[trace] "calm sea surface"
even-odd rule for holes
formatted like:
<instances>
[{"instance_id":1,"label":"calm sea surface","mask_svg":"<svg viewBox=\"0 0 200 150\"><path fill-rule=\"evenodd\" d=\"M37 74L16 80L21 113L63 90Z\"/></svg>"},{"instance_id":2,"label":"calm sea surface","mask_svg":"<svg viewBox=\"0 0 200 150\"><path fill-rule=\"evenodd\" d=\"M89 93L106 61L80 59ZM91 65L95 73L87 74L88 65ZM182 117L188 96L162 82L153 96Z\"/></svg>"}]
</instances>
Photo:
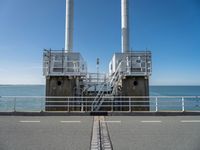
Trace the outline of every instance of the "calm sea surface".
<instances>
[{"instance_id":1,"label":"calm sea surface","mask_svg":"<svg viewBox=\"0 0 200 150\"><path fill-rule=\"evenodd\" d=\"M150 89L150 95L153 96L200 96L200 86L151 86ZM45 96L45 86L43 85L0 85L0 96Z\"/></svg>"},{"instance_id":2,"label":"calm sea surface","mask_svg":"<svg viewBox=\"0 0 200 150\"><path fill-rule=\"evenodd\" d=\"M16 99L17 102L15 106L14 103L14 99L12 98L0 98L0 111L12 111L14 108L19 111L37 111L41 109L44 109L44 99L32 99L34 98L29 99L25 98L26 99L20 98ZM200 96L200 86L151 86L150 89L150 96ZM43 85L0 85L0 96L45 96L45 86ZM172 99L168 99L164 98L166 99L159 99L158 103L159 105L159 110L181 110L181 99L174 98ZM185 106L187 110L200 110L200 100L199 98L195 98L193 99L185 99ZM152 99L151 108L151 110L155 110L155 99Z\"/></svg>"}]
</instances>

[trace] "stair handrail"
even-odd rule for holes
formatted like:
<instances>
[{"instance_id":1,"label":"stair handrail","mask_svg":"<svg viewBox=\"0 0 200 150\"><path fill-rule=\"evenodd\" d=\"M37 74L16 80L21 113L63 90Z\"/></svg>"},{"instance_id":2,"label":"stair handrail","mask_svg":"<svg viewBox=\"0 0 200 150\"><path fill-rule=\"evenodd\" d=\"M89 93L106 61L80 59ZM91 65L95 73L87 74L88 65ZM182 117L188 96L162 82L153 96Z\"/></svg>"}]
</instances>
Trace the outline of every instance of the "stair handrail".
<instances>
[{"instance_id":1,"label":"stair handrail","mask_svg":"<svg viewBox=\"0 0 200 150\"><path fill-rule=\"evenodd\" d=\"M96 108L98 108L99 109L101 104L104 102L101 102L101 99L104 95L104 88L107 83L106 81L105 83L101 84L101 87L98 92L93 102L92 103L92 111L94 111L94 109L97 110ZM98 107L98 103L100 102L100 104Z\"/></svg>"},{"instance_id":2,"label":"stair handrail","mask_svg":"<svg viewBox=\"0 0 200 150\"><path fill-rule=\"evenodd\" d=\"M121 73L118 71L120 71L122 63L122 60L118 65L118 66L110 81L110 85L112 88L114 81L114 80L118 73Z\"/></svg>"}]
</instances>

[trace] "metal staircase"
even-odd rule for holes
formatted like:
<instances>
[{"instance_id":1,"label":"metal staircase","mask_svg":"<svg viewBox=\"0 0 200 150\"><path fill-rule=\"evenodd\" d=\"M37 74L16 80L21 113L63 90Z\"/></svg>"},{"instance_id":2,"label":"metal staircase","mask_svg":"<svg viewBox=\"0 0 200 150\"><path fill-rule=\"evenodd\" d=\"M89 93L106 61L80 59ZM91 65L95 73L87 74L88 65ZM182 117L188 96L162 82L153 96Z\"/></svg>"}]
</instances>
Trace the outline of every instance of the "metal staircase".
<instances>
[{"instance_id":1,"label":"metal staircase","mask_svg":"<svg viewBox=\"0 0 200 150\"><path fill-rule=\"evenodd\" d=\"M110 81L110 86L112 90L111 89L111 94L112 96L116 94L117 93L119 92L117 92L119 84L121 80L122 74L121 75L121 70L122 62L120 62L116 70L116 71L112 77Z\"/></svg>"},{"instance_id":2,"label":"metal staircase","mask_svg":"<svg viewBox=\"0 0 200 150\"><path fill-rule=\"evenodd\" d=\"M109 83L106 82L100 85L101 86L92 104L92 109L90 110L94 111L98 111L99 110L101 106L104 101L103 97L107 91L104 89L107 88L107 84Z\"/></svg>"},{"instance_id":3,"label":"metal staircase","mask_svg":"<svg viewBox=\"0 0 200 150\"><path fill-rule=\"evenodd\" d=\"M116 71L109 80L101 84L98 92L92 104L92 108L91 111L98 111L101 107L103 103L106 100L102 97L106 94L104 93L111 93L108 95L115 95L117 93L119 82L120 84L121 78L121 66L122 62L120 62L118 66ZM106 86L106 91L105 89ZM110 89L112 90L109 90Z\"/></svg>"}]
</instances>

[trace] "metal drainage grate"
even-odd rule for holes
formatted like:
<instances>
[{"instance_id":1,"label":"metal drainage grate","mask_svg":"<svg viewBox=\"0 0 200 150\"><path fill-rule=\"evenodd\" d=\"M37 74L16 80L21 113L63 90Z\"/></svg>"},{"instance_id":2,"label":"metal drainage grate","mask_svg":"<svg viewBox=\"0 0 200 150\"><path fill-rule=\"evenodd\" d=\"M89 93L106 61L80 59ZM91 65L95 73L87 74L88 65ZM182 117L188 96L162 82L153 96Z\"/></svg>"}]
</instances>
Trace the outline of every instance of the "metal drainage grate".
<instances>
[{"instance_id":1,"label":"metal drainage grate","mask_svg":"<svg viewBox=\"0 0 200 150\"><path fill-rule=\"evenodd\" d=\"M92 135L91 146L91 150L113 150L112 144L109 134L107 125L105 121L105 119L102 115L101 117L97 116L95 118L94 116L93 130Z\"/></svg>"}]
</instances>

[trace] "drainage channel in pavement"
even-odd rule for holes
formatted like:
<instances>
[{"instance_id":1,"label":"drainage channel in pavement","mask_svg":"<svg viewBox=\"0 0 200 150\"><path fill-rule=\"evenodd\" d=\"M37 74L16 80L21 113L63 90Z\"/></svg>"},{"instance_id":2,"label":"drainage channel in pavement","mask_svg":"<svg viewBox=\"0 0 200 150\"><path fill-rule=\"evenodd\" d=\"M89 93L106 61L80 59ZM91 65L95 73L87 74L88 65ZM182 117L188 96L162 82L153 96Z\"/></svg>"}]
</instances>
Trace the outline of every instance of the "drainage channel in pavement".
<instances>
[{"instance_id":1,"label":"drainage channel in pavement","mask_svg":"<svg viewBox=\"0 0 200 150\"><path fill-rule=\"evenodd\" d=\"M109 133L107 125L105 121L105 118L102 116L95 116L94 118L93 127L91 143L91 148L89 149L94 150L113 150L113 148Z\"/></svg>"}]
</instances>

